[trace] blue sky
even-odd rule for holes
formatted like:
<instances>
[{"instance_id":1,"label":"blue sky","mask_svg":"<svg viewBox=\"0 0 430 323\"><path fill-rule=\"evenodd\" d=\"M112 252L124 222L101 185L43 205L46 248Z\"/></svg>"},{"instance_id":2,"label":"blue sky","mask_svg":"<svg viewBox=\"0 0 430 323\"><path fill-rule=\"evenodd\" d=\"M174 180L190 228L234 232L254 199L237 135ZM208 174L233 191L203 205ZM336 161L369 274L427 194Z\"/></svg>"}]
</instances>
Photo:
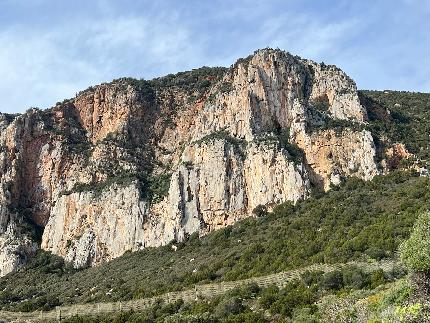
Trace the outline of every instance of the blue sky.
<instances>
[{"instance_id":1,"label":"blue sky","mask_svg":"<svg viewBox=\"0 0 430 323\"><path fill-rule=\"evenodd\" d=\"M230 66L237 58L249 55L256 49L267 47L280 48L302 57L337 65L353 78L361 89L393 89L430 92L430 1L424 0L317 0L312 1L300 0L211 0L120 0L76 0L72 1L54 0L0 0L0 112L21 112L32 106L46 108L65 98L73 97L75 93L92 85L125 76L149 79L158 76L203 66Z\"/></svg>"}]
</instances>

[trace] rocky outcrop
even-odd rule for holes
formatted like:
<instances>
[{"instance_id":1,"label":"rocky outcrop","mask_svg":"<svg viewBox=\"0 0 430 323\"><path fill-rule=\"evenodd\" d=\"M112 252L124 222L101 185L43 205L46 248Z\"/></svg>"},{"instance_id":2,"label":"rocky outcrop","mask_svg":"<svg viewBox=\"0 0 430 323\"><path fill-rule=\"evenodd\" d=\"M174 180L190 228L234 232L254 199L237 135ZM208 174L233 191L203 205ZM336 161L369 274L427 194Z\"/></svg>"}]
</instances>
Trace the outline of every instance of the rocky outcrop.
<instances>
[{"instance_id":1,"label":"rocky outcrop","mask_svg":"<svg viewBox=\"0 0 430 323\"><path fill-rule=\"evenodd\" d=\"M398 168L401 162L408 159L413 155L409 153L404 144L400 143L396 143L391 146L387 148L385 152L385 156L386 158L382 161L382 165L384 168L386 172Z\"/></svg>"},{"instance_id":2,"label":"rocky outcrop","mask_svg":"<svg viewBox=\"0 0 430 323\"><path fill-rule=\"evenodd\" d=\"M41 247L64 256L66 261L73 262L76 267L81 267L109 260L119 256L127 250L136 250L140 248L145 240L144 229L145 211L146 203L140 200L140 192L135 182L125 186L115 184L100 192L91 191L70 193L62 196L57 200L51 211L51 216L46 226L42 241Z\"/></svg>"},{"instance_id":3,"label":"rocky outcrop","mask_svg":"<svg viewBox=\"0 0 430 323\"><path fill-rule=\"evenodd\" d=\"M74 98L45 111L31 110L19 117L4 116L1 125L1 185L2 221L0 235L0 255L6 264L0 275L13 270L26 261L16 262L8 251L18 238L7 229L12 209L20 224L43 230L43 237L23 238L19 244L23 254L31 254L37 245L62 256L77 267L89 266L118 257L126 251L167 244L173 240L180 240L195 232L202 234L218 229L252 215L255 208L260 205L271 207L285 201L295 202L308 196L312 186L327 190L351 175L367 180L378 174L372 135L363 128L368 116L360 103L354 82L337 68L301 59L279 50L266 49L238 62L229 69L201 69L149 81L121 79L83 91Z\"/></svg>"},{"instance_id":4,"label":"rocky outcrop","mask_svg":"<svg viewBox=\"0 0 430 323\"><path fill-rule=\"evenodd\" d=\"M333 130L329 130L318 132L310 135L296 136L297 145L305 151L307 162L311 170L311 179L315 185L328 190L332 184L337 185L341 183L343 179L349 176L355 176L367 180L372 179L378 172L374 158L376 153L371 133L365 130L359 131L353 131L350 129L345 129L340 132Z\"/></svg>"},{"instance_id":5,"label":"rocky outcrop","mask_svg":"<svg viewBox=\"0 0 430 323\"><path fill-rule=\"evenodd\" d=\"M0 277L13 271L20 268L25 265L29 257L35 254L36 250L38 250L38 245L30 235L23 228L23 222L15 217L10 217L5 225L3 217L2 229L0 232Z\"/></svg>"}]
</instances>

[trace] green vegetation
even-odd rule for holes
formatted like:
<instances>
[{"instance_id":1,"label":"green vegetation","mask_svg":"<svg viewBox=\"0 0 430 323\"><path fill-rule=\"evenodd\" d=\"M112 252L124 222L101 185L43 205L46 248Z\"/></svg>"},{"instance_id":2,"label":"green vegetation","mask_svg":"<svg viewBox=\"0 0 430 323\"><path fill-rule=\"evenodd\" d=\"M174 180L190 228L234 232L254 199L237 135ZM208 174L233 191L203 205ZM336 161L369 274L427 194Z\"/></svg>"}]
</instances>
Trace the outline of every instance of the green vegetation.
<instances>
[{"instance_id":1,"label":"green vegetation","mask_svg":"<svg viewBox=\"0 0 430 323\"><path fill-rule=\"evenodd\" d=\"M430 119L430 93L424 93L402 92L396 91L359 91L359 96L361 104L366 108L369 119L369 125L363 125L347 120L334 120L327 115L328 103L325 97L320 98L310 102L310 107L309 112L314 118L321 121L308 126L309 131L334 129L337 133L349 128L358 131L366 129L372 132L377 149L377 157L379 161L384 158L385 147L393 143L400 142L405 144L408 151L414 154L421 163L427 164L430 159L430 123L425 121Z\"/></svg>"},{"instance_id":2,"label":"green vegetation","mask_svg":"<svg viewBox=\"0 0 430 323\"><path fill-rule=\"evenodd\" d=\"M400 249L402 262L412 271L430 271L430 240L429 242L430 234L430 213L426 212L419 216L415 224L412 232L410 238L400 245Z\"/></svg>"},{"instance_id":3,"label":"green vegetation","mask_svg":"<svg viewBox=\"0 0 430 323\"><path fill-rule=\"evenodd\" d=\"M129 312L118 314L113 318L111 314L92 318L74 317L64 322L113 322L251 322L271 322L274 318L291 319L296 321L299 317L308 322L316 322L319 317L318 307L315 303L326 295L337 294L347 295L353 291L362 289L371 290L377 287L371 284L372 278L382 271L366 272L354 266L344 267L341 271L328 272L324 275L320 272L306 272L298 279L290 281L282 288L272 285L266 288L261 288L255 284L249 284L231 291L222 296L211 299L185 303L181 300L171 304L163 304L161 300L148 310L140 313ZM382 272L382 278L387 282L400 277L390 272L386 273ZM336 284L333 285L333 276Z\"/></svg>"},{"instance_id":4,"label":"green vegetation","mask_svg":"<svg viewBox=\"0 0 430 323\"><path fill-rule=\"evenodd\" d=\"M32 216L32 209L20 206L14 207L8 206L9 211L13 214L17 215L17 224L20 230L20 234L26 235L35 241L41 242L43 233L43 228L35 222ZM24 255L21 256L25 257Z\"/></svg>"},{"instance_id":5,"label":"green vegetation","mask_svg":"<svg viewBox=\"0 0 430 323\"><path fill-rule=\"evenodd\" d=\"M132 86L136 91L138 94L140 99L141 99L149 104L155 104L156 102L156 92L154 88L154 84L150 81L149 81L142 79L139 80L131 78L123 78L121 80Z\"/></svg>"},{"instance_id":6,"label":"green vegetation","mask_svg":"<svg viewBox=\"0 0 430 323\"><path fill-rule=\"evenodd\" d=\"M313 123L308 125L308 130L312 131L316 131L333 130L337 133L340 133L346 129L352 129L355 131L359 131L364 129L364 126L352 121L348 120L333 119L330 114L329 107L330 109L330 104L327 95L322 95L322 96L309 101L309 105L308 112L311 116L311 120L318 120L317 122L313 121ZM322 64L323 68L327 65Z\"/></svg>"},{"instance_id":7,"label":"green vegetation","mask_svg":"<svg viewBox=\"0 0 430 323\"><path fill-rule=\"evenodd\" d=\"M138 179L136 175L126 172L124 172L118 175L110 177L106 180L101 182L93 183L76 183L73 188L69 191L64 192L64 195L67 195L78 192L93 192L96 196L100 196L102 193L104 191L114 184L121 186L126 186L131 184Z\"/></svg>"},{"instance_id":8,"label":"green vegetation","mask_svg":"<svg viewBox=\"0 0 430 323\"><path fill-rule=\"evenodd\" d=\"M170 185L171 173L163 173L156 175L154 174L143 179L143 186L141 189L144 198L153 203L160 202L168 193Z\"/></svg>"},{"instance_id":9,"label":"green vegetation","mask_svg":"<svg viewBox=\"0 0 430 323\"><path fill-rule=\"evenodd\" d=\"M203 67L198 69L194 69L191 71L181 72L173 75L173 74L151 80L152 83L157 90L170 89L178 89L185 92L189 95L189 102L191 103L197 100L201 100L208 91L210 87L219 81L228 69L221 67Z\"/></svg>"},{"instance_id":10,"label":"green vegetation","mask_svg":"<svg viewBox=\"0 0 430 323\"><path fill-rule=\"evenodd\" d=\"M248 57L243 58L239 58L232 66L229 71L231 72L232 71L238 68L239 65L243 65L245 69L247 69L250 62L254 55L255 55L256 51L253 52L255 53L247 56Z\"/></svg>"},{"instance_id":11,"label":"green vegetation","mask_svg":"<svg viewBox=\"0 0 430 323\"><path fill-rule=\"evenodd\" d=\"M297 164L299 164L303 161L304 157L304 153L302 149L300 148L295 144L290 142L289 139L289 129L283 129L281 130L279 126L276 131L276 135L280 144L281 148L285 149L288 153L293 161Z\"/></svg>"},{"instance_id":12,"label":"green vegetation","mask_svg":"<svg viewBox=\"0 0 430 323\"><path fill-rule=\"evenodd\" d=\"M63 321L68 323L117 322L202 322L246 322L250 323L267 322L264 318L262 313L256 313L251 310L249 302L258 303L255 299L260 292L259 286L250 285L242 288L234 290L221 297L216 298L209 301L198 301L189 303L185 303L181 300L171 304L166 304L160 301L146 311L140 312L126 312L95 317L74 317Z\"/></svg>"},{"instance_id":13,"label":"green vegetation","mask_svg":"<svg viewBox=\"0 0 430 323\"><path fill-rule=\"evenodd\" d=\"M271 132L267 132L260 135L254 139L255 142L260 143L272 144L279 145L279 147L285 149L288 153L289 156L294 163L299 164L303 162L304 155L304 151L299 147L295 144L289 142L289 129L283 129L279 126Z\"/></svg>"},{"instance_id":14,"label":"green vegetation","mask_svg":"<svg viewBox=\"0 0 430 323\"><path fill-rule=\"evenodd\" d=\"M140 99L152 105L157 104L157 94L165 90L179 90L187 93L190 102L201 99L205 93L209 90L211 86L220 80L227 70L227 68L221 67L208 67L204 67L174 74L170 74L166 76L150 80L129 78L121 78L113 81L120 84L118 91L124 91L124 87L128 85L132 86L139 95Z\"/></svg>"},{"instance_id":15,"label":"green vegetation","mask_svg":"<svg viewBox=\"0 0 430 323\"><path fill-rule=\"evenodd\" d=\"M43 124L45 130L61 138L69 152L73 154L78 154L84 156L87 160L91 154L92 144L88 140L86 131L83 127L77 116L73 114L67 114L59 120L56 120L54 116L54 110L52 109L41 110L37 116ZM69 105L71 104L70 100L66 100L60 105Z\"/></svg>"},{"instance_id":16,"label":"green vegetation","mask_svg":"<svg viewBox=\"0 0 430 323\"><path fill-rule=\"evenodd\" d=\"M348 120L333 119L327 116L324 116L323 121L321 124L316 125L312 125L311 130L333 130L337 133L341 133L343 131L347 129L351 129L354 131L361 131L365 129L365 126L356 122L355 122Z\"/></svg>"},{"instance_id":17,"label":"green vegetation","mask_svg":"<svg viewBox=\"0 0 430 323\"><path fill-rule=\"evenodd\" d=\"M72 190L64 192L65 195L71 194L77 192L92 192L95 196L99 196L112 185L127 186L135 182L139 189L141 198L146 200L152 203L156 203L162 200L168 193L171 175L171 173L151 174L144 172L137 173L135 172L125 172L123 171L116 175L108 177L105 181L94 183L76 183L72 189Z\"/></svg>"},{"instance_id":18,"label":"green vegetation","mask_svg":"<svg viewBox=\"0 0 430 323\"><path fill-rule=\"evenodd\" d=\"M285 144L284 142L283 148L286 149L290 156L293 161L297 164L298 164L303 161L304 154L303 150L299 148L296 144L286 142Z\"/></svg>"},{"instance_id":19,"label":"green vegetation","mask_svg":"<svg viewBox=\"0 0 430 323\"><path fill-rule=\"evenodd\" d=\"M369 129L375 137L375 143L379 146L383 146L387 138L392 142L402 142L410 152L416 155L419 160L428 164L430 160L430 139L429 135L430 131L430 93L422 93L391 91L359 91L360 101L367 109L369 117Z\"/></svg>"},{"instance_id":20,"label":"green vegetation","mask_svg":"<svg viewBox=\"0 0 430 323\"><path fill-rule=\"evenodd\" d=\"M167 291L180 290L198 283L226 280L234 280L287 270L316 263L333 263L372 258L394 257L399 244L408 237L417 215L427 210L430 197L430 179L411 172L395 172L386 176L378 176L368 183L351 177L339 187L323 195L319 195L293 205L289 203L283 203L265 217L245 219L232 226L216 231L200 239L195 233L185 241L177 244L178 251L173 251L170 245L158 248L150 248L137 252L129 253L100 266L77 271L64 268L55 272L47 272L37 259L30 261L28 268L0 279L0 305L3 309L18 310L40 308L40 299L58 299L58 304L64 304L123 300L158 295ZM376 285L381 281L381 277L376 275L370 283Z\"/></svg>"},{"instance_id":21,"label":"green vegetation","mask_svg":"<svg viewBox=\"0 0 430 323\"><path fill-rule=\"evenodd\" d=\"M246 140L241 139L231 136L229 132L227 130L223 129L218 131L213 132L194 142L196 144L200 144L210 142L217 140L224 140L233 146L236 152L243 158L245 157L246 150L243 148L246 148L246 144L247 144Z\"/></svg>"},{"instance_id":22,"label":"green vegetation","mask_svg":"<svg viewBox=\"0 0 430 323\"><path fill-rule=\"evenodd\" d=\"M231 82L224 82L222 83L221 83L219 87L219 91L222 93L230 93L233 89L233 87Z\"/></svg>"},{"instance_id":23,"label":"green vegetation","mask_svg":"<svg viewBox=\"0 0 430 323\"><path fill-rule=\"evenodd\" d=\"M195 142L195 143L200 144L200 143L209 142L213 140L217 140L222 139L220 140L225 140L236 146L246 145L246 141L244 140L239 139L232 136L230 134L227 130L223 129L223 130L216 131L211 133L196 141Z\"/></svg>"},{"instance_id":24,"label":"green vegetation","mask_svg":"<svg viewBox=\"0 0 430 323\"><path fill-rule=\"evenodd\" d=\"M365 129L364 125L350 120L346 120L334 119L330 116L329 111L329 106L328 99L321 98L321 99L310 102L310 106L307 112L311 115L311 119L318 120L318 121L308 125L308 130L312 132L315 131L333 130L337 133L341 133L343 131L347 129L351 129L355 131L361 131Z\"/></svg>"},{"instance_id":25,"label":"green vegetation","mask_svg":"<svg viewBox=\"0 0 430 323\"><path fill-rule=\"evenodd\" d=\"M264 205L258 205L258 206L254 208L252 212L254 216L258 218L263 217L268 215L269 213L266 206Z\"/></svg>"},{"instance_id":26,"label":"green vegetation","mask_svg":"<svg viewBox=\"0 0 430 323\"><path fill-rule=\"evenodd\" d=\"M210 86L216 82L224 75L228 68L220 67L205 67L194 69L190 71L182 72L175 74L169 74L169 75L151 80L157 88L167 88L176 87L181 89L189 93L191 93L196 90L200 92L207 90Z\"/></svg>"},{"instance_id":27,"label":"green vegetation","mask_svg":"<svg viewBox=\"0 0 430 323\"><path fill-rule=\"evenodd\" d=\"M313 108L322 113L327 113L329 109L330 105L329 100L327 95L326 94L322 96L311 101L310 104Z\"/></svg>"},{"instance_id":28,"label":"green vegetation","mask_svg":"<svg viewBox=\"0 0 430 323\"><path fill-rule=\"evenodd\" d=\"M13 114L7 113L0 113L0 120L2 120L6 121L7 124L11 123L15 119L19 116L21 115L17 113Z\"/></svg>"}]
</instances>

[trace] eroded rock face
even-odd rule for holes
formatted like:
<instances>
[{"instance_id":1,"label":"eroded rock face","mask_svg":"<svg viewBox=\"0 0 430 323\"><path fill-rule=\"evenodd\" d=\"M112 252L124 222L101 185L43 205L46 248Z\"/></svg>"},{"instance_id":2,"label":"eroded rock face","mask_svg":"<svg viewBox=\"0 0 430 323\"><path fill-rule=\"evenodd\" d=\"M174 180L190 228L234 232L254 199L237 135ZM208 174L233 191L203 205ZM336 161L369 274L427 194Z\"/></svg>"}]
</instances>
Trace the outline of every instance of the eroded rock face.
<instances>
[{"instance_id":1,"label":"eroded rock face","mask_svg":"<svg viewBox=\"0 0 430 323\"><path fill-rule=\"evenodd\" d=\"M22 222L13 216L10 216L5 226L5 218L0 216L2 223L2 229L0 232L0 276L3 276L25 265L29 257L33 255L38 249L38 245L26 231L21 229Z\"/></svg>"},{"instance_id":2,"label":"eroded rock face","mask_svg":"<svg viewBox=\"0 0 430 323\"><path fill-rule=\"evenodd\" d=\"M31 254L37 246L60 255L78 267L89 266L118 257L126 251L167 244L173 240L181 240L192 232L207 233L251 215L257 205L273 206L284 201L296 201L308 197L312 185L327 190L332 184L337 185L347 176L354 176L368 180L378 173L372 135L362 127L367 118L366 111L360 104L354 82L337 68L304 60L281 51L266 49L238 62L229 69L203 69L151 81L137 81L122 79L87 90L47 111L32 110L18 117L3 116L1 122L0 182L2 186L0 197L2 212L0 219L0 257L3 261L2 275L19 267L26 260L15 261L10 252L14 241L19 241L24 254ZM31 226L38 226L43 232L41 240L34 242L24 233L7 233L11 214Z\"/></svg>"},{"instance_id":3,"label":"eroded rock face","mask_svg":"<svg viewBox=\"0 0 430 323\"><path fill-rule=\"evenodd\" d=\"M114 184L102 192L76 192L61 196L56 202L51 211L51 216L45 228L41 247L64 256L66 261L73 262L76 267L81 267L109 260L119 256L126 250L136 250L140 248L145 240L143 227L145 218L145 211L146 203L140 200L140 193L135 183L124 186Z\"/></svg>"},{"instance_id":4,"label":"eroded rock face","mask_svg":"<svg viewBox=\"0 0 430 323\"><path fill-rule=\"evenodd\" d=\"M413 154L409 153L404 144L400 143L396 143L386 149L385 154L385 158L382 163L384 167L386 172L398 168L399 164L404 160L409 159L412 155Z\"/></svg>"},{"instance_id":5,"label":"eroded rock face","mask_svg":"<svg viewBox=\"0 0 430 323\"><path fill-rule=\"evenodd\" d=\"M331 184L338 185L345 177L354 176L367 180L372 179L378 172L374 159L375 155L375 149L372 136L370 132L365 130L359 131L353 131L349 129L345 129L340 132L333 130L327 130L307 135L298 135L296 139L298 146L304 150L306 154L306 159L311 171L311 179L315 185L328 190Z\"/></svg>"}]
</instances>

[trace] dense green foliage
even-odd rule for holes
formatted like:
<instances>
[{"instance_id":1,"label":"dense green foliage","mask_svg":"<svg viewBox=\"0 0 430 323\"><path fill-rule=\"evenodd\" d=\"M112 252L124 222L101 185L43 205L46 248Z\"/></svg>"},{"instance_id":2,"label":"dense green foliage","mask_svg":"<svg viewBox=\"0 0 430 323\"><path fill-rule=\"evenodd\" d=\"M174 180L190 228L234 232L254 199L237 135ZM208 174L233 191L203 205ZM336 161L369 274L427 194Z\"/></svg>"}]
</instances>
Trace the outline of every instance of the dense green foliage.
<instances>
[{"instance_id":1,"label":"dense green foliage","mask_svg":"<svg viewBox=\"0 0 430 323\"><path fill-rule=\"evenodd\" d=\"M414 271L430 271L430 213L426 212L419 216L415 224L412 232L410 238L400 245L400 249L402 262L410 269Z\"/></svg>"},{"instance_id":2,"label":"dense green foliage","mask_svg":"<svg viewBox=\"0 0 430 323\"><path fill-rule=\"evenodd\" d=\"M88 158L91 152L92 146L91 142L88 142L87 133L82 124L77 116L71 113L69 114L65 114L63 118L59 119L55 117L55 108L50 108L52 109L40 110L36 116L43 124L44 130L48 131L52 135L56 136L62 139L69 152L73 154L80 154ZM72 110L72 100L66 100L60 105L63 105Z\"/></svg>"},{"instance_id":3,"label":"dense green foliage","mask_svg":"<svg viewBox=\"0 0 430 323\"><path fill-rule=\"evenodd\" d=\"M131 85L135 90L139 96L139 100L140 99L149 104L155 104L156 102L156 91L151 81L140 79L140 80L132 78L123 78L122 81L125 81L125 83Z\"/></svg>"},{"instance_id":4,"label":"dense green foliage","mask_svg":"<svg viewBox=\"0 0 430 323\"><path fill-rule=\"evenodd\" d=\"M151 80L151 82L156 90L171 89L179 89L185 92L189 95L188 101L191 102L202 99L203 95L209 91L210 87L219 81L228 69L221 67L203 67L198 69L194 69L190 71L182 72L173 75L173 74Z\"/></svg>"},{"instance_id":5,"label":"dense green foliage","mask_svg":"<svg viewBox=\"0 0 430 323\"><path fill-rule=\"evenodd\" d=\"M129 85L133 87L139 95L142 100L150 104L156 104L157 92L162 91L166 89L171 90L176 90L178 89L187 93L190 97L190 101L193 101L202 97L209 89L216 82L223 76L227 69L222 67L205 67L207 66L175 74L170 74L162 77L149 80L129 78L123 78L113 81L125 85ZM121 86L120 88L121 92L123 89Z\"/></svg>"},{"instance_id":6,"label":"dense green foliage","mask_svg":"<svg viewBox=\"0 0 430 323\"><path fill-rule=\"evenodd\" d=\"M320 122L309 126L309 131L318 130L324 130L333 129L338 132L348 128L356 130L362 130L366 128L371 131L378 149L378 157L383 159L384 149L387 144L399 142L404 143L409 151L416 155L419 160L426 162L430 160L430 138L428 134L430 133L430 124L425 120L430 120L430 93L424 93L404 92L398 91L359 91L359 97L362 105L366 108L369 119L369 124L365 126L348 120L336 120L327 115L328 107L328 103L325 97L310 102L309 113Z\"/></svg>"},{"instance_id":7,"label":"dense green foliage","mask_svg":"<svg viewBox=\"0 0 430 323\"><path fill-rule=\"evenodd\" d=\"M327 95L325 95L314 99L309 102L308 112L311 118L312 122L309 122L307 126L308 131L313 132L313 131L330 130L334 130L337 134L348 129L351 129L355 131L359 131L364 129L364 125L350 120L333 119L329 111L330 105Z\"/></svg>"},{"instance_id":8,"label":"dense green foliage","mask_svg":"<svg viewBox=\"0 0 430 323\"><path fill-rule=\"evenodd\" d=\"M372 181L366 182L352 178L340 187L325 194L313 197L294 206L288 203L282 204L266 216L258 219L250 218L239 222L232 226L214 232L200 239L194 234L188 240L177 244L176 252L169 246L148 249L124 255L98 267L75 271L58 264L58 270L45 270L46 264L40 263L37 257L30 262L28 268L0 279L0 304L3 309L26 310L40 308L39 299L55 299L61 304L124 300L155 295L171 290L178 290L192 286L197 283L224 280L233 280L296 268L314 263L334 263L370 257L374 258L393 257L402 239L407 238L417 215L427 210L430 197L430 179L408 172L396 172L386 176L378 176ZM47 257L42 252L39 257Z\"/></svg>"},{"instance_id":9,"label":"dense green foliage","mask_svg":"<svg viewBox=\"0 0 430 323\"><path fill-rule=\"evenodd\" d=\"M430 160L430 121L430 93L422 93L391 91L359 91L360 98L361 102L367 109L369 117L369 129L375 137L376 144L382 145L386 138L390 138L391 142L401 142L405 144L408 150L417 156L417 158L428 163Z\"/></svg>"},{"instance_id":10,"label":"dense green foliage","mask_svg":"<svg viewBox=\"0 0 430 323\"><path fill-rule=\"evenodd\" d=\"M220 67L209 67L205 66L200 68L191 70L191 71L180 72L176 74L169 74L169 75L151 80L157 88L158 87L163 88L178 87L186 91L191 92L195 89L205 90L210 87L210 85L217 81L224 75L228 68Z\"/></svg>"}]
</instances>

